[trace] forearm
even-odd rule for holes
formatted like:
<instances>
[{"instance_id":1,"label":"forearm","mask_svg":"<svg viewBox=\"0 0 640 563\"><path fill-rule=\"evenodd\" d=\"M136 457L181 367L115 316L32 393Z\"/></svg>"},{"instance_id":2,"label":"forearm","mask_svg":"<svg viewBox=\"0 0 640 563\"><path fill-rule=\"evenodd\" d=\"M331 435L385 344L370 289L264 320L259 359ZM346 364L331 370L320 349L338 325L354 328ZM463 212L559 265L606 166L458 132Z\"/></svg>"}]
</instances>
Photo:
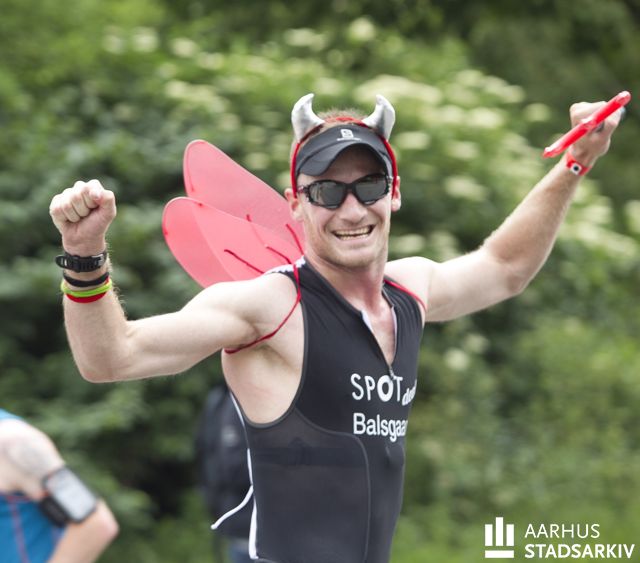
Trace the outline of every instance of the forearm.
<instances>
[{"instance_id":1,"label":"forearm","mask_svg":"<svg viewBox=\"0 0 640 563\"><path fill-rule=\"evenodd\" d=\"M254 325L246 321L238 310L246 304L255 302L252 286L247 287L228 284L217 284L195 296L182 310L128 321L115 292L110 290L98 300L90 303L77 303L67 297L63 298L67 333L74 358L83 377L92 382L122 381L182 373L206 357L229 345L253 341L257 337Z\"/></svg>"},{"instance_id":2,"label":"forearm","mask_svg":"<svg viewBox=\"0 0 640 563\"><path fill-rule=\"evenodd\" d=\"M92 302L82 303L74 301L67 296L63 297L63 305L66 331L73 355L80 372L86 379L97 382L114 380L123 370L129 356L127 341L128 323L124 312L114 290L110 289L102 298ZM96 279L106 272L108 266L104 266L100 270L88 273L65 272L69 277L80 280ZM73 290L86 289L67 284Z\"/></svg>"},{"instance_id":3,"label":"forearm","mask_svg":"<svg viewBox=\"0 0 640 563\"><path fill-rule=\"evenodd\" d=\"M90 273L65 270L64 294L64 311L67 334L74 357L81 373L87 380L98 382L133 379L180 373L226 344L225 328L219 327L213 315L205 314L196 306L187 311L155 316L135 321L128 321L116 295L105 276L108 266L92 258L102 253L106 247L106 233L116 214L115 196L95 179L88 182L80 181L53 197L50 207L50 214L62 237L62 245L67 254L88 259L68 259L59 263L75 270L91 269ZM217 301L212 308L220 308Z\"/></svg>"},{"instance_id":4,"label":"forearm","mask_svg":"<svg viewBox=\"0 0 640 563\"><path fill-rule=\"evenodd\" d=\"M581 178L569 171L562 160L554 166L532 190L497 230L492 233L484 242L482 249L486 251L507 269L510 286L517 292L524 288L540 269L549 255Z\"/></svg>"},{"instance_id":5,"label":"forearm","mask_svg":"<svg viewBox=\"0 0 640 563\"><path fill-rule=\"evenodd\" d=\"M118 525L114 517L104 501L100 501L94 513L83 522L78 524L69 524L48 563L89 563L95 561L118 534Z\"/></svg>"},{"instance_id":6,"label":"forearm","mask_svg":"<svg viewBox=\"0 0 640 563\"><path fill-rule=\"evenodd\" d=\"M523 289L544 264L557 237L558 231L577 188L580 178L567 167L567 155L588 169L593 166L597 159L608 151L612 134L618 125L622 114L618 112L611 115L594 130L583 137L570 147L557 165L540 181L511 215L485 242L483 248L489 255L506 269L509 288L514 287L516 292ZM588 118L605 105L605 102L591 103L580 102L571 106L570 111L572 127Z\"/></svg>"}]
</instances>

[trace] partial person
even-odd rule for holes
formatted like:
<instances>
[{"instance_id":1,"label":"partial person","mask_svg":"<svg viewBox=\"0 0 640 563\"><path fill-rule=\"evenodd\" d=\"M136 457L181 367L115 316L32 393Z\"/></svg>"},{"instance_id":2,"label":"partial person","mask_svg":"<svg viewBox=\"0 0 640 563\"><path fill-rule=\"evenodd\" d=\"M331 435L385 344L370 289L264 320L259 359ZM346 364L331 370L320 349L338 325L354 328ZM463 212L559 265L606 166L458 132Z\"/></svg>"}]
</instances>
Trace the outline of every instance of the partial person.
<instances>
[{"instance_id":1,"label":"partial person","mask_svg":"<svg viewBox=\"0 0 640 563\"><path fill-rule=\"evenodd\" d=\"M118 524L106 503L95 495L72 469L67 466L51 439L45 434L19 417L0 408L0 560L4 563L85 563L96 561L118 534Z\"/></svg>"},{"instance_id":2,"label":"partial person","mask_svg":"<svg viewBox=\"0 0 640 563\"><path fill-rule=\"evenodd\" d=\"M247 446L244 430L240 416L234 404L230 391L226 385L220 384L211 389L208 394L199 419L195 440L196 460L199 488L209 514L215 520L242 504L251 486L247 458ZM213 539L213 551L219 560L223 560L225 551L231 563L250 563L249 549L248 551L251 513L248 503L231 518L226 519L217 529L217 534Z\"/></svg>"},{"instance_id":3,"label":"partial person","mask_svg":"<svg viewBox=\"0 0 640 563\"><path fill-rule=\"evenodd\" d=\"M294 137L291 164L292 185L285 193L292 217L303 225L306 241L303 256L294 264L247 281L217 283L203 290L177 312L129 321L112 286L107 251L107 231L116 214L115 195L97 180L80 181L53 197L49 212L61 235L64 253L58 263L66 268L63 286L65 323L73 355L83 377L92 382L124 381L180 373L221 350L224 375L242 413L249 447L253 488L250 548L252 558L277 563L387 563L402 502L406 433L410 407L416 392L418 355L424 324L451 320L486 308L521 293L545 263L582 177L607 151L620 114L609 117L600 131L593 131L575 143L496 230L473 252L441 263L419 256L387 261L391 216L401 208L400 178L389 138L395 115L392 106L382 97L369 117L343 112L315 115L308 95L293 106ZM569 111L572 125L594 113L604 102L574 104Z\"/></svg>"}]
</instances>

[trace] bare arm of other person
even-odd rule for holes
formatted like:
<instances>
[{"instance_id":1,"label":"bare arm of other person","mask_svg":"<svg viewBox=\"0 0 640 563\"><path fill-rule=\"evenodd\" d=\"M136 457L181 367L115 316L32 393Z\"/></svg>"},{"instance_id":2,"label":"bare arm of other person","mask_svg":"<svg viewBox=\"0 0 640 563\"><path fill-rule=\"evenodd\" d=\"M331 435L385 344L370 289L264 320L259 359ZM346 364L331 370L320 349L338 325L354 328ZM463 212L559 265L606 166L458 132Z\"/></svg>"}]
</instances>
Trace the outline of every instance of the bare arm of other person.
<instances>
[{"instance_id":1,"label":"bare arm of other person","mask_svg":"<svg viewBox=\"0 0 640 563\"><path fill-rule=\"evenodd\" d=\"M115 293L111 290L102 298L91 303L77 303L64 298L65 326L74 358L84 378L97 382L132 379L179 373L222 348L232 348L251 342L274 327L284 317L295 300L295 291L290 282L281 276L265 276L251 281L220 283L205 289L179 311L138 320L128 321ZM116 214L115 195L96 180L78 183L52 198L50 213L62 236L62 247L70 254L84 256L100 254L106 247L106 233ZM106 263L101 269L87 273L67 272L72 278L86 280L96 279L110 266Z\"/></svg>"},{"instance_id":2,"label":"bare arm of other person","mask_svg":"<svg viewBox=\"0 0 640 563\"><path fill-rule=\"evenodd\" d=\"M522 292L544 264L551 250L581 177L568 170L563 157L531 191L495 232L491 234L477 250L463 256L441 263L418 257L406 258L389 263L385 272L416 292L427 304L426 321L444 321L477 311ZM608 150L611 137L619 122L620 114L616 113L607 119L602 130L589 133L575 144L570 150L575 159L582 164L589 167ZM575 103L570 110L572 126L591 115L605 103Z\"/></svg>"},{"instance_id":3,"label":"bare arm of other person","mask_svg":"<svg viewBox=\"0 0 640 563\"><path fill-rule=\"evenodd\" d=\"M21 492L38 503L46 494L41 481L45 476L59 469L65 465L63 460L52 441L42 432L20 420L6 420L0 426L0 465L3 475L2 481L3 487L9 490ZM84 521L78 523L70 522L50 558L48 563L88 563L96 560L118 534L118 524L104 501L99 500L95 509Z\"/></svg>"}]
</instances>

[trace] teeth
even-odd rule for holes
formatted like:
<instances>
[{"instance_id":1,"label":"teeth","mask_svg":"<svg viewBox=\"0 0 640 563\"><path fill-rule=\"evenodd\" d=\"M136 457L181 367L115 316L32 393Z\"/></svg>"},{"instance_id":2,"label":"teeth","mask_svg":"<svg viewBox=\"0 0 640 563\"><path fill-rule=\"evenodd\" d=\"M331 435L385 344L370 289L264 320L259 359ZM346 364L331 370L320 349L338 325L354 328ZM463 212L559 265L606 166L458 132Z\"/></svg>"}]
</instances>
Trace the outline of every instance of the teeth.
<instances>
[{"instance_id":1,"label":"teeth","mask_svg":"<svg viewBox=\"0 0 640 563\"><path fill-rule=\"evenodd\" d=\"M341 238L352 238L367 235L371 232L372 228L370 227L365 227L360 229L352 230L346 230L334 231L335 235Z\"/></svg>"}]
</instances>

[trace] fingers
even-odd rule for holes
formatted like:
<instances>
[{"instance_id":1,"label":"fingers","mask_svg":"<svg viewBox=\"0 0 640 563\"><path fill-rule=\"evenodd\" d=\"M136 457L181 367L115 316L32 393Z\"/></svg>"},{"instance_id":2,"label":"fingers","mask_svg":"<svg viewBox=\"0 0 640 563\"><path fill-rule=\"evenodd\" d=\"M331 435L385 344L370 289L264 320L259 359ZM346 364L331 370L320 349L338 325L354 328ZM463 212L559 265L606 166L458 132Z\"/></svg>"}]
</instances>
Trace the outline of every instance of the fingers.
<instances>
[{"instance_id":1,"label":"fingers","mask_svg":"<svg viewBox=\"0 0 640 563\"><path fill-rule=\"evenodd\" d=\"M57 194L52 200L50 205L49 212L52 219L57 228L61 231L69 220L64 210L63 201L63 194Z\"/></svg>"},{"instance_id":2,"label":"fingers","mask_svg":"<svg viewBox=\"0 0 640 563\"><path fill-rule=\"evenodd\" d=\"M589 118L595 113L606 105L606 102L601 101L594 103L580 102L572 105L570 109L570 113L572 125L574 126ZM595 128L591 133L599 133L606 129L610 134L619 124L625 112L624 106L610 115Z\"/></svg>"},{"instance_id":3,"label":"fingers","mask_svg":"<svg viewBox=\"0 0 640 563\"><path fill-rule=\"evenodd\" d=\"M608 136L610 136L619 124L624 114L624 108L620 108L609 116L594 129L593 133L604 133Z\"/></svg>"},{"instance_id":4,"label":"fingers","mask_svg":"<svg viewBox=\"0 0 640 563\"><path fill-rule=\"evenodd\" d=\"M578 125L582 121L588 118L605 105L604 101L594 103L582 102L571 104L570 111L571 121L573 126Z\"/></svg>"},{"instance_id":5,"label":"fingers","mask_svg":"<svg viewBox=\"0 0 640 563\"><path fill-rule=\"evenodd\" d=\"M625 107L621 107L621 108L612 114L609 119L610 119L612 124L614 124L616 128L620 123L625 115L626 111Z\"/></svg>"},{"instance_id":6,"label":"fingers","mask_svg":"<svg viewBox=\"0 0 640 563\"><path fill-rule=\"evenodd\" d=\"M53 223L62 235L64 248L103 248L105 234L116 215L116 209L115 196L112 191L105 189L98 180L91 180L87 182L80 181L53 197L49 210Z\"/></svg>"},{"instance_id":7,"label":"fingers","mask_svg":"<svg viewBox=\"0 0 640 563\"><path fill-rule=\"evenodd\" d=\"M623 115L622 108L611 114L594 128L581 138L577 140L571 148L572 153L578 161L585 165L591 166L595 160L607 152L610 146L612 134L618 125ZM606 106L607 102L602 101L594 103L581 102L572 105L570 109L571 122L574 127L581 123L591 123L590 119L597 112Z\"/></svg>"},{"instance_id":8,"label":"fingers","mask_svg":"<svg viewBox=\"0 0 640 563\"><path fill-rule=\"evenodd\" d=\"M73 187L65 189L62 193L56 195L52 200L50 207L50 214L56 223L70 222L75 223L88 216L92 210L99 207L107 192L98 180L90 180L89 182L79 181L74 184Z\"/></svg>"}]
</instances>

